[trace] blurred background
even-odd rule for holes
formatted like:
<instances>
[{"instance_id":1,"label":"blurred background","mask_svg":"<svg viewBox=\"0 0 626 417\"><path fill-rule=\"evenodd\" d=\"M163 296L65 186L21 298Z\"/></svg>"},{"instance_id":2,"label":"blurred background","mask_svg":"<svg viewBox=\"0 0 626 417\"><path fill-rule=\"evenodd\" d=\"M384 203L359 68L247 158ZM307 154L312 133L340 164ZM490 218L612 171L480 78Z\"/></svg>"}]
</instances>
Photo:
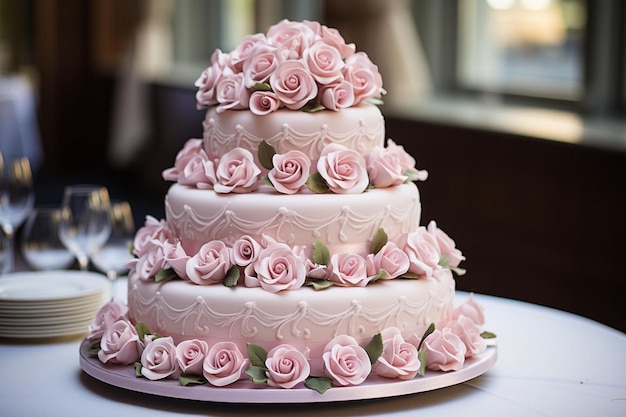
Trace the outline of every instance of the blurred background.
<instances>
[{"instance_id":1,"label":"blurred background","mask_svg":"<svg viewBox=\"0 0 626 417\"><path fill-rule=\"evenodd\" d=\"M203 112L196 110L193 83L209 61L214 48L230 51L248 33L262 32L282 18L317 20L340 31L378 64L388 93L381 108L386 118L387 134L416 157L419 168L431 172L427 182L418 184L422 194L423 224L434 218L465 253L468 274L456 281L460 289L530 301L581 314L626 331L626 276L622 264L626 257L626 3L617 0L343 0L0 0L0 100L13 100L19 110L21 140L13 144L13 152L27 154L35 171L36 204L59 204L65 184L93 182L108 186L112 197L131 201L138 226L147 214L163 218L163 197L169 185L161 179L161 170L170 167L185 140L201 137Z\"/></svg>"}]
</instances>

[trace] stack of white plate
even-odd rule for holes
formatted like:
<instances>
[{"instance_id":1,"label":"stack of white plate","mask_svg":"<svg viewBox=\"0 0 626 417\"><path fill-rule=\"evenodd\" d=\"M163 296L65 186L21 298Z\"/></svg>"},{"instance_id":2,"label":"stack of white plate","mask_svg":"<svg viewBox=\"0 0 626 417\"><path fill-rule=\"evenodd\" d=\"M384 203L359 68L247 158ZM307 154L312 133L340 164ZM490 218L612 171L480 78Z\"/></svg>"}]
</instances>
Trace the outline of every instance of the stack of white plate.
<instances>
[{"instance_id":1,"label":"stack of white plate","mask_svg":"<svg viewBox=\"0 0 626 417\"><path fill-rule=\"evenodd\" d=\"M40 272L18 272L0 278L0 337L27 339L35 339L63 337L86 334L88 327L99 309L110 299L110 282L102 275L90 272L70 271L42 271Z\"/></svg>"}]
</instances>

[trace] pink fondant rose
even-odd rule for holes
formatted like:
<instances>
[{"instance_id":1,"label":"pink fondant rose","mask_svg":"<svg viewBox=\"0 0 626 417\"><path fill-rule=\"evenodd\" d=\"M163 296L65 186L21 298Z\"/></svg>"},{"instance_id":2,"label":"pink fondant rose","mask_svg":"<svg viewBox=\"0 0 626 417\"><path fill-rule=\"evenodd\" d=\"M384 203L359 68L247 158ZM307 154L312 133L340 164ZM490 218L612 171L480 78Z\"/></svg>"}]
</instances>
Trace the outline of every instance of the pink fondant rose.
<instances>
[{"instance_id":1,"label":"pink fondant rose","mask_svg":"<svg viewBox=\"0 0 626 417\"><path fill-rule=\"evenodd\" d=\"M345 40L337 29L331 28L314 21L303 21L303 23L310 27L320 40L336 48L340 53L342 60L354 54L355 50L355 44L346 44Z\"/></svg>"},{"instance_id":2,"label":"pink fondant rose","mask_svg":"<svg viewBox=\"0 0 626 417\"><path fill-rule=\"evenodd\" d=\"M102 337L105 330L118 320L127 320L128 312L128 308L125 303L112 299L99 309L89 326L89 332L88 339L93 340Z\"/></svg>"},{"instance_id":3,"label":"pink fondant rose","mask_svg":"<svg viewBox=\"0 0 626 417\"><path fill-rule=\"evenodd\" d=\"M340 286L354 286L363 287L368 284L368 279L365 259L359 255L346 253L332 255L331 260L332 272L330 276L331 281Z\"/></svg>"},{"instance_id":4,"label":"pink fondant rose","mask_svg":"<svg viewBox=\"0 0 626 417\"><path fill-rule=\"evenodd\" d=\"M231 74L233 75L224 76L218 83L216 91L216 98L219 104L215 110L219 113L227 110L236 109L244 109L248 108L250 92L244 85L244 78L242 73Z\"/></svg>"},{"instance_id":5,"label":"pink fondant rose","mask_svg":"<svg viewBox=\"0 0 626 417\"><path fill-rule=\"evenodd\" d=\"M258 44L254 49L250 58L244 62L243 72L244 74L244 83L247 88L252 88L256 84L269 82L272 73L276 71L279 64L285 60L286 53L284 50L265 44Z\"/></svg>"},{"instance_id":6,"label":"pink fondant rose","mask_svg":"<svg viewBox=\"0 0 626 417\"><path fill-rule=\"evenodd\" d=\"M237 346L232 342L218 342L210 348L205 358L203 365L203 374L210 384L220 387L231 384L241 379L243 373L249 364L249 360L245 358Z\"/></svg>"},{"instance_id":7,"label":"pink fondant rose","mask_svg":"<svg viewBox=\"0 0 626 417\"><path fill-rule=\"evenodd\" d=\"M258 258L253 266L256 277L246 276L246 286L260 286L265 290L274 293L285 290L294 290L300 288L304 283L306 276L306 270L305 261L295 253L292 250L288 245L282 243L270 242L259 254Z\"/></svg>"},{"instance_id":8,"label":"pink fondant rose","mask_svg":"<svg viewBox=\"0 0 626 417\"><path fill-rule=\"evenodd\" d=\"M486 350L486 341L481 335L481 330L471 318L461 315L454 320L448 323L447 326L452 332L457 335L464 344L466 348L465 356L468 357L480 354Z\"/></svg>"},{"instance_id":9,"label":"pink fondant rose","mask_svg":"<svg viewBox=\"0 0 626 417\"><path fill-rule=\"evenodd\" d=\"M454 320L460 316L463 315L473 320L477 326L483 326L485 322L484 311L483 307L474 300L473 295L470 294L470 297L463 303L454 309L452 315L452 320Z\"/></svg>"},{"instance_id":10,"label":"pink fondant rose","mask_svg":"<svg viewBox=\"0 0 626 417\"><path fill-rule=\"evenodd\" d=\"M175 159L174 167L163 170L162 177L167 181L178 181L179 176L189 161L195 156L199 154L202 149L203 139L189 139L178 153Z\"/></svg>"},{"instance_id":11,"label":"pink fondant rose","mask_svg":"<svg viewBox=\"0 0 626 417\"><path fill-rule=\"evenodd\" d=\"M320 102L326 109L336 111L344 108L351 107L354 103L354 90L352 84L344 80L321 87L319 91Z\"/></svg>"},{"instance_id":12,"label":"pink fondant rose","mask_svg":"<svg viewBox=\"0 0 626 417\"><path fill-rule=\"evenodd\" d=\"M445 260L444 262L445 266L456 267L465 259L460 250L456 248L456 244L444 231L437 227L436 221L431 221L428 225L427 230L431 235L435 236L439 251Z\"/></svg>"},{"instance_id":13,"label":"pink fondant rose","mask_svg":"<svg viewBox=\"0 0 626 417\"><path fill-rule=\"evenodd\" d=\"M403 380L413 379L418 373L421 364L418 358L418 352L416 347L412 344L405 341L398 328L393 327L384 329L381 333L383 344L383 351L381 355L373 366L374 372L378 375L387 378L397 378Z\"/></svg>"},{"instance_id":14,"label":"pink fondant rose","mask_svg":"<svg viewBox=\"0 0 626 417\"><path fill-rule=\"evenodd\" d=\"M189 160L178 177L178 184L192 186L201 189L211 189L216 181L215 174L215 167L213 161L210 161L204 150L201 150Z\"/></svg>"},{"instance_id":15,"label":"pink fondant rose","mask_svg":"<svg viewBox=\"0 0 626 417\"><path fill-rule=\"evenodd\" d=\"M341 386L360 385L367 377L371 371L371 362L366 352L357 342L353 337L345 335L340 335L331 340L326 346L322 355L324 374L331 379L333 385Z\"/></svg>"},{"instance_id":16,"label":"pink fondant rose","mask_svg":"<svg viewBox=\"0 0 626 417\"><path fill-rule=\"evenodd\" d=\"M410 264L409 268L409 272L421 276L431 277L436 270L441 269L439 264L440 254L436 238L432 235L421 225L417 231L406 234L400 239L399 247L408 255Z\"/></svg>"},{"instance_id":17,"label":"pink fondant rose","mask_svg":"<svg viewBox=\"0 0 626 417\"><path fill-rule=\"evenodd\" d=\"M274 154L272 159L273 167L268 174L269 179L276 190L285 194L294 194L305 185L310 173L311 161L307 155L300 151L292 150L284 154Z\"/></svg>"},{"instance_id":18,"label":"pink fondant rose","mask_svg":"<svg viewBox=\"0 0 626 417\"><path fill-rule=\"evenodd\" d=\"M150 249L145 247L147 243L154 239L161 241L166 241L171 234L164 220L158 220L151 216L147 215L143 226L136 232L133 244L133 255L141 256Z\"/></svg>"},{"instance_id":19,"label":"pink fondant rose","mask_svg":"<svg viewBox=\"0 0 626 417\"><path fill-rule=\"evenodd\" d=\"M454 370L459 370L463 367L466 351L465 345L461 339L448 328L437 329L425 339L422 346L425 350L427 355L427 360L426 367L431 370L449 371Z\"/></svg>"},{"instance_id":20,"label":"pink fondant rose","mask_svg":"<svg viewBox=\"0 0 626 417\"><path fill-rule=\"evenodd\" d=\"M393 242L388 242L375 254L369 254L366 259L367 273L368 277L372 277L376 275L383 269L384 273L379 279L392 279L401 276L407 272L410 264L408 255L403 251Z\"/></svg>"},{"instance_id":21,"label":"pink fondant rose","mask_svg":"<svg viewBox=\"0 0 626 417\"><path fill-rule=\"evenodd\" d=\"M136 362L140 357L142 353L142 345L140 342L139 337L135 328L131 323L126 320L119 320L106 328L100 341L100 350L98 353L99 360L103 363L112 363L126 365Z\"/></svg>"},{"instance_id":22,"label":"pink fondant rose","mask_svg":"<svg viewBox=\"0 0 626 417\"><path fill-rule=\"evenodd\" d=\"M244 235L237 240L233 245L231 253L231 257L232 263L238 266L243 267L255 262L261 249L261 247L259 243L249 235Z\"/></svg>"},{"instance_id":23,"label":"pink fondant rose","mask_svg":"<svg viewBox=\"0 0 626 417\"><path fill-rule=\"evenodd\" d=\"M216 96L217 85L224 76L232 74L233 72L228 66L229 56L217 48L211 56L211 65L207 69L203 71L199 78L195 82L195 86L199 89L196 93L197 107L199 110L203 107L218 104Z\"/></svg>"},{"instance_id":24,"label":"pink fondant rose","mask_svg":"<svg viewBox=\"0 0 626 417\"><path fill-rule=\"evenodd\" d=\"M382 85L382 78L376 65L372 63L366 53L358 52L346 59L343 73L345 79L352 83L354 88L355 100L355 104L361 103L368 99L381 96L384 92Z\"/></svg>"},{"instance_id":25,"label":"pink fondant rose","mask_svg":"<svg viewBox=\"0 0 626 417\"><path fill-rule=\"evenodd\" d=\"M153 239L145 244L143 253L136 262L136 273L141 280L148 280L153 277L162 269L164 269L168 266L165 257L163 242L157 239Z\"/></svg>"},{"instance_id":26,"label":"pink fondant rose","mask_svg":"<svg viewBox=\"0 0 626 417\"><path fill-rule=\"evenodd\" d=\"M264 34L259 33L255 34L246 35L243 39L229 55L229 64L232 69L237 72L242 72L246 62L250 60L254 55L254 50L257 45L266 43L267 41Z\"/></svg>"},{"instance_id":27,"label":"pink fondant rose","mask_svg":"<svg viewBox=\"0 0 626 417\"><path fill-rule=\"evenodd\" d=\"M201 340L193 339L191 340L185 340L179 343L176 347L176 357L178 364L178 366L182 373L188 375L203 375L203 365L205 357L209 349L207 342Z\"/></svg>"},{"instance_id":28,"label":"pink fondant rose","mask_svg":"<svg viewBox=\"0 0 626 417\"><path fill-rule=\"evenodd\" d=\"M294 59L301 58L304 50L309 47L312 42L315 38L315 34L312 29L303 23L289 21L285 19L270 27L267 32L267 38L270 43L289 51L290 55L289 58Z\"/></svg>"},{"instance_id":29,"label":"pink fondant rose","mask_svg":"<svg viewBox=\"0 0 626 417\"><path fill-rule=\"evenodd\" d=\"M186 271L186 266L190 258L187 254L182 245L180 241L176 240L177 241L168 241L164 242L163 246L163 250L166 263L171 267L178 276L183 279L188 279Z\"/></svg>"},{"instance_id":30,"label":"pink fondant rose","mask_svg":"<svg viewBox=\"0 0 626 417\"><path fill-rule=\"evenodd\" d=\"M318 92L318 88L314 78L308 71L304 64L299 60L287 60L279 64L278 69L270 76L270 84L277 97L284 103L287 108L294 110L300 109L310 101L315 98Z\"/></svg>"},{"instance_id":31,"label":"pink fondant rose","mask_svg":"<svg viewBox=\"0 0 626 417\"><path fill-rule=\"evenodd\" d=\"M383 188L399 185L406 181L408 177L404 175L404 170L398 157L397 154L386 149L376 146L367 157L367 169L370 181L374 187Z\"/></svg>"},{"instance_id":32,"label":"pink fondant rose","mask_svg":"<svg viewBox=\"0 0 626 417\"><path fill-rule=\"evenodd\" d=\"M231 255L229 249L222 241L216 240L205 243L195 255L190 258L186 265L186 274L191 281L199 285L207 285L221 283L232 265L231 262Z\"/></svg>"},{"instance_id":33,"label":"pink fondant rose","mask_svg":"<svg viewBox=\"0 0 626 417\"><path fill-rule=\"evenodd\" d=\"M265 364L267 368L266 374L268 378L267 384L273 387L277 387L289 389L306 379L310 373L310 365L304 353L289 345L284 344L271 349L268 353Z\"/></svg>"},{"instance_id":34,"label":"pink fondant rose","mask_svg":"<svg viewBox=\"0 0 626 417\"><path fill-rule=\"evenodd\" d=\"M343 77L341 72L344 66L344 62L338 49L327 43L320 41L314 43L308 48L303 51L303 59L305 63L316 82L322 85L327 85L337 81L340 81Z\"/></svg>"},{"instance_id":35,"label":"pink fondant rose","mask_svg":"<svg viewBox=\"0 0 626 417\"><path fill-rule=\"evenodd\" d=\"M363 157L355 151L338 144L330 144L323 148L317 164L318 172L326 182L330 190L335 193L348 194L357 194L365 191L369 183L365 161Z\"/></svg>"},{"instance_id":36,"label":"pink fondant rose","mask_svg":"<svg viewBox=\"0 0 626 417\"><path fill-rule=\"evenodd\" d=\"M158 380L166 378L177 378L180 374L180 370L176 356L176 349L172 337L163 337L154 340L147 344L141 356L141 374L145 377L151 380Z\"/></svg>"},{"instance_id":37,"label":"pink fondant rose","mask_svg":"<svg viewBox=\"0 0 626 417\"><path fill-rule=\"evenodd\" d=\"M416 167L416 161L410 154L405 151L403 146L396 144L392 139L388 139L387 144L386 151L395 154L397 158L404 174L408 176L410 181L425 181L428 177L428 172L425 170L418 170Z\"/></svg>"},{"instance_id":38,"label":"pink fondant rose","mask_svg":"<svg viewBox=\"0 0 626 417\"><path fill-rule=\"evenodd\" d=\"M228 193L232 192L239 193L246 193L255 189L257 185L257 178L261 171L255 164L253 156L250 151L242 148L235 148L225 154L221 157L216 170L216 182L214 185L214 191L218 193Z\"/></svg>"},{"instance_id":39,"label":"pink fondant rose","mask_svg":"<svg viewBox=\"0 0 626 417\"><path fill-rule=\"evenodd\" d=\"M256 91L251 94L249 103L250 111L254 114L262 116L274 112L280 108L280 101L277 96L273 92L267 91Z\"/></svg>"}]
</instances>

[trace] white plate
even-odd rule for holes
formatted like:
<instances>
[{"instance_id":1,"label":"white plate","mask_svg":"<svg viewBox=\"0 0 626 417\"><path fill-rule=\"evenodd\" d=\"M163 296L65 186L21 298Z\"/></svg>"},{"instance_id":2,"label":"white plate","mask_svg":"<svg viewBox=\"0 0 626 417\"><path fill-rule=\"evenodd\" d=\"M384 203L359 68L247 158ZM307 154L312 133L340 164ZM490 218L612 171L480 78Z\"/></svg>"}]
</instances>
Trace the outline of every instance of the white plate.
<instances>
[{"instance_id":1,"label":"white plate","mask_svg":"<svg viewBox=\"0 0 626 417\"><path fill-rule=\"evenodd\" d=\"M21 339L44 339L76 335L84 335L88 333L88 324L86 325L79 325L44 328L25 331L5 330L0 331L0 338Z\"/></svg>"},{"instance_id":2,"label":"white plate","mask_svg":"<svg viewBox=\"0 0 626 417\"><path fill-rule=\"evenodd\" d=\"M155 381L135 377L135 368L130 365L126 366L103 364L96 358L89 356L87 352L90 342L85 340L80 346L80 367L89 375L107 384L134 391L173 398L232 403L311 403L345 401L390 397L429 391L454 385L470 380L486 372L496 363L497 351L495 346L489 347L483 354L467 359L462 370L451 372L441 372L427 371L424 377L417 377L411 380L390 382L390 380L379 377L371 377L364 383L358 386L346 387L334 387L321 394L307 388L280 389L257 385L247 380L240 381L227 387L217 388L207 384L199 386L182 386L179 381L170 379Z\"/></svg>"},{"instance_id":3,"label":"white plate","mask_svg":"<svg viewBox=\"0 0 626 417\"><path fill-rule=\"evenodd\" d=\"M110 288L110 283L103 275L89 272L73 271L39 271L37 272L22 272L14 273L0 279L0 301L7 305L7 302L25 303L59 301L82 297L101 292L106 288Z\"/></svg>"}]
</instances>

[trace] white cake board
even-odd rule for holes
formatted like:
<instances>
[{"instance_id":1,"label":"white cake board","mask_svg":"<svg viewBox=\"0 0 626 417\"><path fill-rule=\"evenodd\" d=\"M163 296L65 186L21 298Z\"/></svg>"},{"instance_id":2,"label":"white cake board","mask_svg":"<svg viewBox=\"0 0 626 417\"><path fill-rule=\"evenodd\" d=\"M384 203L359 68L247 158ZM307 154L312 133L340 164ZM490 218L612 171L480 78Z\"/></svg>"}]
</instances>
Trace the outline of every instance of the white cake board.
<instances>
[{"instance_id":1,"label":"white cake board","mask_svg":"<svg viewBox=\"0 0 626 417\"><path fill-rule=\"evenodd\" d=\"M131 365L124 366L101 363L96 357L90 357L88 353L89 342L85 340L80 347L80 366L88 375L107 384L138 392L173 398L226 403L308 403L345 401L392 397L434 390L451 386L467 381L483 374L495 364L497 359L497 350L495 346L491 346L481 355L467 359L462 369L458 371L446 372L426 371L424 376L405 381L387 379L371 375L365 383L357 386L329 388L323 395L306 387L289 389L272 388L265 385L255 384L248 380L242 380L227 387L214 387L208 384L192 386L182 386L178 380L168 379L153 381L135 376L135 368Z\"/></svg>"}]
</instances>

